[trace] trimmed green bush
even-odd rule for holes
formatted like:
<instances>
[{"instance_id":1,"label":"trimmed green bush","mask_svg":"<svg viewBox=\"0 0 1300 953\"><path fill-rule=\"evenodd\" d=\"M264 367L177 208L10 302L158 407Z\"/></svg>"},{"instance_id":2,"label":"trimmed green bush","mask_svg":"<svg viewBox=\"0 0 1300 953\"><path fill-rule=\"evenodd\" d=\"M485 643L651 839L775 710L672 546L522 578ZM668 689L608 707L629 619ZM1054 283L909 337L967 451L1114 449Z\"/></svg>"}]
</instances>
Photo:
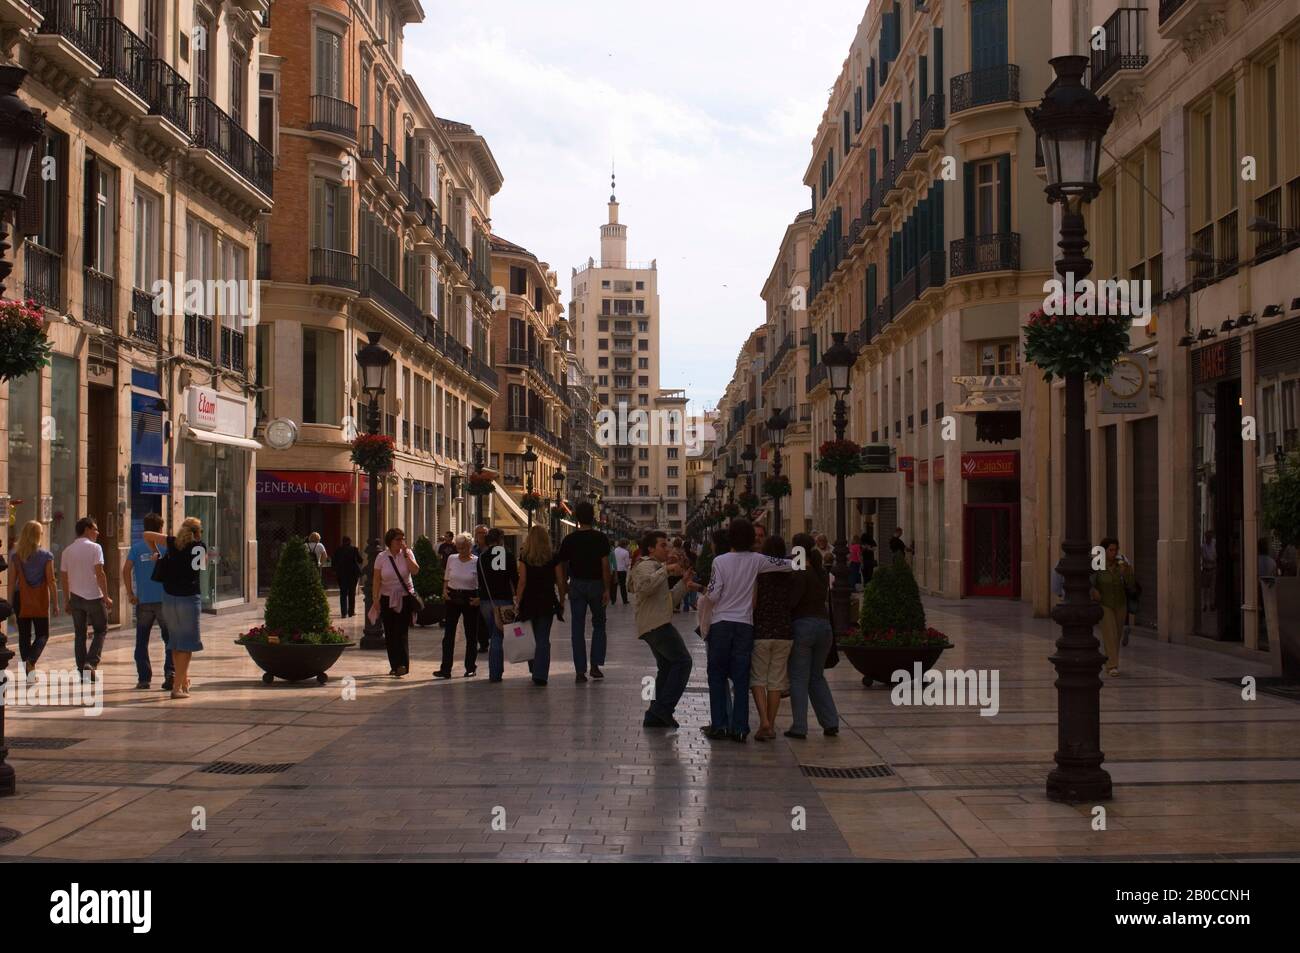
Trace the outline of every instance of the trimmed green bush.
<instances>
[{"instance_id":1,"label":"trimmed green bush","mask_svg":"<svg viewBox=\"0 0 1300 953\"><path fill-rule=\"evenodd\" d=\"M1300 546L1300 453L1293 453L1286 458L1275 479L1264 485L1262 514L1264 525L1277 536L1282 549L1292 545Z\"/></svg>"},{"instance_id":2,"label":"trimmed green bush","mask_svg":"<svg viewBox=\"0 0 1300 953\"><path fill-rule=\"evenodd\" d=\"M911 569L905 560L900 559L876 568L862 596L861 632L865 634L893 630L900 633L925 631L927 626L918 586Z\"/></svg>"},{"instance_id":3,"label":"trimmed green bush","mask_svg":"<svg viewBox=\"0 0 1300 953\"><path fill-rule=\"evenodd\" d=\"M417 539L412 553L420 569L412 581L417 593L425 602L435 601L440 602L442 598L443 580L442 564L430 539L422 535Z\"/></svg>"},{"instance_id":4,"label":"trimmed green bush","mask_svg":"<svg viewBox=\"0 0 1300 953\"><path fill-rule=\"evenodd\" d=\"M319 571L302 540L295 537L287 541L282 551L273 578L266 605L265 628L270 631L289 635L297 633L322 633L330 629L330 609Z\"/></svg>"}]
</instances>

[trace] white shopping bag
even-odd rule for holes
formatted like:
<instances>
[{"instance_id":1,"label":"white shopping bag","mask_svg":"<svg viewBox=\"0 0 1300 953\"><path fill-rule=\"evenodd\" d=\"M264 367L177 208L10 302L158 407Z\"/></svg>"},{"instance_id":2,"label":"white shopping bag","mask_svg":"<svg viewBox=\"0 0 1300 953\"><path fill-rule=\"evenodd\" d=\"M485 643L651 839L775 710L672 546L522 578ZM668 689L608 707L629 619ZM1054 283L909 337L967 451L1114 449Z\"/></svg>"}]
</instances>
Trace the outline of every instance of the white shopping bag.
<instances>
[{"instance_id":1,"label":"white shopping bag","mask_svg":"<svg viewBox=\"0 0 1300 953\"><path fill-rule=\"evenodd\" d=\"M532 624L528 621L514 621L506 624L503 631L503 646L505 659L509 662L525 662L533 659L535 654L535 640Z\"/></svg>"}]
</instances>

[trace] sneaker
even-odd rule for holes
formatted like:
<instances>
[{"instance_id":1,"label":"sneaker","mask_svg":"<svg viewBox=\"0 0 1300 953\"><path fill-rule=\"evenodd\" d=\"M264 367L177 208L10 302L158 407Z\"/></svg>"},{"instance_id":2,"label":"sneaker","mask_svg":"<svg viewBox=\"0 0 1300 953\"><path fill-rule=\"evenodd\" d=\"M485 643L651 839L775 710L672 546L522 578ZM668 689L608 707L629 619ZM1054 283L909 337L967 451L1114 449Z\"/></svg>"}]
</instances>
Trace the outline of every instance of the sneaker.
<instances>
[{"instance_id":1,"label":"sneaker","mask_svg":"<svg viewBox=\"0 0 1300 953\"><path fill-rule=\"evenodd\" d=\"M647 712L643 719L643 727L648 728L668 728L673 727L670 723L659 718Z\"/></svg>"},{"instance_id":2,"label":"sneaker","mask_svg":"<svg viewBox=\"0 0 1300 953\"><path fill-rule=\"evenodd\" d=\"M839 727L834 727L830 728L824 728L824 736L829 737L834 737L838 736L839 731Z\"/></svg>"},{"instance_id":3,"label":"sneaker","mask_svg":"<svg viewBox=\"0 0 1300 953\"><path fill-rule=\"evenodd\" d=\"M438 670L433 673L433 677L440 679L447 679L451 678L451 673L447 671Z\"/></svg>"},{"instance_id":4,"label":"sneaker","mask_svg":"<svg viewBox=\"0 0 1300 953\"><path fill-rule=\"evenodd\" d=\"M788 738L803 740L807 738L806 732L797 732L793 730L787 730L782 734Z\"/></svg>"},{"instance_id":5,"label":"sneaker","mask_svg":"<svg viewBox=\"0 0 1300 953\"><path fill-rule=\"evenodd\" d=\"M581 673L577 673L575 681L578 683L586 683L588 679L586 675L580 672Z\"/></svg>"},{"instance_id":6,"label":"sneaker","mask_svg":"<svg viewBox=\"0 0 1300 953\"><path fill-rule=\"evenodd\" d=\"M139 681L136 686L136 690L147 690L151 688L150 682L146 681Z\"/></svg>"},{"instance_id":7,"label":"sneaker","mask_svg":"<svg viewBox=\"0 0 1300 953\"><path fill-rule=\"evenodd\" d=\"M532 684L537 687L546 687L547 681L542 679L536 678L532 678Z\"/></svg>"},{"instance_id":8,"label":"sneaker","mask_svg":"<svg viewBox=\"0 0 1300 953\"><path fill-rule=\"evenodd\" d=\"M162 683L161 690L166 691L172 691L174 681L172 676L167 676Z\"/></svg>"},{"instance_id":9,"label":"sneaker","mask_svg":"<svg viewBox=\"0 0 1300 953\"><path fill-rule=\"evenodd\" d=\"M592 665L590 671L590 677L594 679L603 679L604 675L600 668L598 666Z\"/></svg>"},{"instance_id":10,"label":"sneaker","mask_svg":"<svg viewBox=\"0 0 1300 953\"><path fill-rule=\"evenodd\" d=\"M712 740L718 740L727 738L729 734L728 729L712 726L704 726L700 729L706 738Z\"/></svg>"}]
</instances>

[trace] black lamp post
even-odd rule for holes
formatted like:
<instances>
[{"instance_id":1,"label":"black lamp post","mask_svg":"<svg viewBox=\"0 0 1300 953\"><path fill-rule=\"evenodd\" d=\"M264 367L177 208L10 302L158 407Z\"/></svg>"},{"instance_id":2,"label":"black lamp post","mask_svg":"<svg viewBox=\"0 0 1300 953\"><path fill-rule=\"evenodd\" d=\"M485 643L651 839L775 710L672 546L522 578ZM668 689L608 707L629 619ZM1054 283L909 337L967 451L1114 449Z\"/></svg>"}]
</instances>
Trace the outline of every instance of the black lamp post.
<instances>
[{"instance_id":1,"label":"black lamp post","mask_svg":"<svg viewBox=\"0 0 1300 953\"><path fill-rule=\"evenodd\" d=\"M525 495L532 495L534 488L534 479L538 458L531 445L526 445L526 450L522 457L523 465L526 481ZM532 529L533 519L533 510L530 506L528 510L528 528Z\"/></svg>"},{"instance_id":2,"label":"black lamp post","mask_svg":"<svg viewBox=\"0 0 1300 953\"><path fill-rule=\"evenodd\" d=\"M1052 611L1062 629L1051 660L1057 669L1058 717L1058 749L1055 755L1056 767L1048 776L1045 790L1049 799L1071 803L1105 800L1112 796L1111 777L1101 766L1104 758L1100 745L1100 673L1104 662L1093 629L1102 617L1102 608L1090 599L1088 530L1084 506L1067 506L1061 559L1057 568L1064 580L1065 599ZM1063 253L1055 268L1068 286L1087 277L1094 264L1086 255L1088 244L1082 206L1099 194L1098 171L1102 141L1115 113L1107 98L1098 98L1081 80L1090 60L1083 56L1062 56L1049 60L1057 75L1039 106L1025 111L1041 141L1046 168L1048 201L1062 205L1060 249ZM1065 374L1065 500L1081 500L1086 493L1084 373L1080 370Z\"/></svg>"},{"instance_id":3,"label":"black lamp post","mask_svg":"<svg viewBox=\"0 0 1300 953\"><path fill-rule=\"evenodd\" d=\"M552 480L555 493L555 498L552 511L552 526L553 546L557 548L561 541L561 509L566 476L564 472L558 469L552 475Z\"/></svg>"},{"instance_id":4,"label":"black lamp post","mask_svg":"<svg viewBox=\"0 0 1300 953\"><path fill-rule=\"evenodd\" d=\"M382 650L386 647L382 621L370 622L370 611L377 594L371 591L375 564L381 549L380 536L380 473L373 469L368 471L369 487L367 562L363 584L363 595L366 617L360 649ZM361 370L363 391L368 397L366 426L368 434L377 435L381 430L380 399L385 392L385 377L392 360L392 354L380 344L381 332L371 331L366 333L368 342L356 355Z\"/></svg>"},{"instance_id":5,"label":"black lamp post","mask_svg":"<svg viewBox=\"0 0 1300 953\"><path fill-rule=\"evenodd\" d=\"M475 472L481 474L485 464L485 452L490 425L490 421L483 413L482 408L476 408L473 416L467 425L469 430L473 449L473 460ZM483 524L483 495L475 493L475 521L476 527Z\"/></svg>"},{"instance_id":6,"label":"black lamp post","mask_svg":"<svg viewBox=\"0 0 1300 953\"><path fill-rule=\"evenodd\" d=\"M747 444L745 451L741 453L741 458L745 465L746 481L746 492L752 494L754 491L754 478L755 464L758 456L753 444Z\"/></svg>"},{"instance_id":7,"label":"black lamp post","mask_svg":"<svg viewBox=\"0 0 1300 953\"><path fill-rule=\"evenodd\" d=\"M784 443L784 435L789 423L788 417L779 407L774 409L772 416L766 422L770 442L774 449L774 454L772 466L772 477L775 482L782 474L782 458L781 453ZM773 533L779 536L783 535L783 527L781 513L781 496L773 496L774 518Z\"/></svg>"},{"instance_id":8,"label":"black lamp post","mask_svg":"<svg viewBox=\"0 0 1300 953\"><path fill-rule=\"evenodd\" d=\"M730 503L734 503L735 496L734 489L734 483L740 473L734 465L729 465L726 470L728 501Z\"/></svg>"},{"instance_id":9,"label":"black lamp post","mask_svg":"<svg viewBox=\"0 0 1300 953\"><path fill-rule=\"evenodd\" d=\"M33 110L17 96L17 92L27 74L20 66L0 66L0 294L12 270L8 254L7 217L23 203L28 172L35 147L44 130L44 114ZM0 796L10 796L16 794L16 774L7 761L4 712L5 705L0 704ZM3 624L0 624L0 679L8 680L7 668L15 653L8 649Z\"/></svg>"},{"instance_id":10,"label":"black lamp post","mask_svg":"<svg viewBox=\"0 0 1300 953\"><path fill-rule=\"evenodd\" d=\"M840 473L836 475L836 540L833 547L835 580L831 592L832 623L837 633L845 632L851 620L848 554L845 485L845 475ZM846 342L846 332L832 332L833 345L822 355L822 363L828 367L829 388L835 399L833 422L837 441L844 441L847 425L847 407L845 399L849 390L850 372L856 361L856 355Z\"/></svg>"}]
</instances>

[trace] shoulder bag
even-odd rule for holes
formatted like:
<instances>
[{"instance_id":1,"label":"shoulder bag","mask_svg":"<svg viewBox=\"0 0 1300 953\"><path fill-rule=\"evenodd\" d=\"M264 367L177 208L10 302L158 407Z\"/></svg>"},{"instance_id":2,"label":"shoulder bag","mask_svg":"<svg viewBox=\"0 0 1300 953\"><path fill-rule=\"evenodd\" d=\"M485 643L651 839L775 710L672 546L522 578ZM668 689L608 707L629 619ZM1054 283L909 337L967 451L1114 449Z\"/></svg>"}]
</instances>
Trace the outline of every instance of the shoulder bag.
<instances>
[{"instance_id":1,"label":"shoulder bag","mask_svg":"<svg viewBox=\"0 0 1300 953\"><path fill-rule=\"evenodd\" d=\"M404 577L397 565L390 551L388 557L406 593L403 598L401 609L402 613L417 614L424 608L424 602L415 592L409 577Z\"/></svg>"},{"instance_id":2,"label":"shoulder bag","mask_svg":"<svg viewBox=\"0 0 1300 953\"><path fill-rule=\"evenodd\" d=\"M515 621L517 614L512 599L510 605L493 607L493 614L498 628L504 632L507 626ZM481 556L476 568L490 599L495 602L505 600L499 600L492 591L486 575L483 569L483 557Z\"/></svg>"},{"instance_id":3,"label":"shoulder bag","mask_svg":"<svg viewBox=\"0 0 1300 953\"><path fill-rule=\"evenodd\" d=\"M167 561L171 552L171 546L169 541L164 552L153 544L153 549L157 557L154 562L150 577L152 581L161 584L168 582L169 566Z\"/></svg>"}]
</instances>

